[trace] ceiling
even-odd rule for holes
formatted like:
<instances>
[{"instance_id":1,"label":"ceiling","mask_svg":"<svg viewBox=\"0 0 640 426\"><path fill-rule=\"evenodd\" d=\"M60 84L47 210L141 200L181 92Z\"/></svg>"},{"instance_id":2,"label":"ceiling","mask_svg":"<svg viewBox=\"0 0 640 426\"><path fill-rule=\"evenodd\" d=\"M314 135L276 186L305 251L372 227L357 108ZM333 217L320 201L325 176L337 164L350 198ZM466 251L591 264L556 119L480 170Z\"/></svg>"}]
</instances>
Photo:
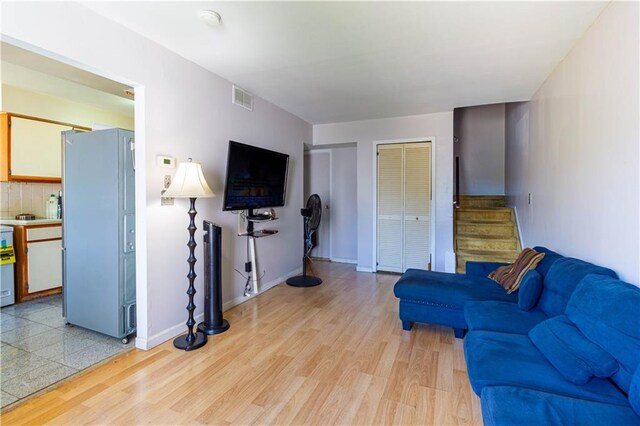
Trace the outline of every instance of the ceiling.
<instances>
[{"instance_id":1,"label":"ceiling","mask_svg":"<svg viewBox=\"0 0 640 426\"><path fill-rule=\"evenodd\" d=\"M529 99L604 8L607 2L249 2L150 2L84 2L85 6L121 24L313 124L348 121L446 111L459 107ZM222 24L213 29L197 19L201 9L213 9L222 15Z\"/></svg>"},{"instance_id":2,"label":"ceiling","mask_svg":"<svg viewBox=\"0 0 640 426\"><path fill-rule=\"evenodd\" d=\"M99 76L7 43L0 42L2 83L36 92L55 96L73 101L91 105L128 115L133 115L134 109L134 103L133 99L125 95L124 91L131 88L123 84Z\"/></svg>"}]
</instances>

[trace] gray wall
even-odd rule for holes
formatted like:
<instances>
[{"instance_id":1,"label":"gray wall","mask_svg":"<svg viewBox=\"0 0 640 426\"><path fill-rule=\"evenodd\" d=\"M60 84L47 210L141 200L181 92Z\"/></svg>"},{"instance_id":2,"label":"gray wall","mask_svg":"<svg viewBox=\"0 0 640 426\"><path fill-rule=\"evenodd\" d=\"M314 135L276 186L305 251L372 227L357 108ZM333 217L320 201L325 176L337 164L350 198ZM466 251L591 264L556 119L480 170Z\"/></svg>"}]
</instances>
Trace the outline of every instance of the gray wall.
<instances>
[{"instance_id":1,"label":"gray wall","mask_svg":"<svg viewBox=\"0 0 640 426\"><path fill-rule=\"evenodd\" d=\"M178 199L173 206L160 206L162 175L175 171L156 167L156 155L171 155L182 161L190 157L202 163L204 175L217 197L197 200L196 265L196 316L201 316L203 303L202 219L212 220L223 227L223 298L226 308L243 300L244 280L233 268L242 270L246 257L246 238L237 236L237 215L222 211L222 205L228 141L232 139L286 153L291 155L286 206L277 209L279 220L269 226L280 230L277 235L257 240L258 268L262 286L281 282L283 278L299 271L302 257L300 207L303 203L303 143L312 140L312 125L256 96L253 113L231 103L231 83L112 21L102 17L75 2L35 3L6 3L2 4L2 35L18 44L83 67L87 70L135 86L136 94L135 126L136 136L136 190L138 334L136 346L147 349L184 332L187 280L188 200Z\"/></svg>"},{"instance_id":2,"label":"gray wall","mask_svg":"<svg viewBox=\"0 0 640 426\"><path fill-rule=\"evenodd\" d=\"M507 193L509 201L516 207L525 245L545 245L563 254L584 259L613 269L625 280L638 285L639 275L639 129L640 125L639 94L638 2L611 2L570 53L539 88L529 103L512 105L507 108ZM532 204L527 203L528 193L532 194Z\"/></svg>"},{"instance_id":3,"label":"gray wall","mask_svg":"<svg viewBox=\"0 0 640 426\"><path fill-rule=\"evenodd\" d=\"M454 154L460 156L460 195L504 195L505 187L505 104L500 104L486 105L455 109L454 120L455 135L459 138Z\"/></svg>"},{"instance_id":4,"label":"gray wall","mask_svg":"<svg viewBox=\"0 0 640 426\"><path fill-rule=\"evenodd\" d=\"M317 146L357 142L357 209L358 271L374 271L376 258L375 245L375 217L376 207L374 202L376 185L374 178L375 158L375 142L392 141L417 141L429 139L434 140L433 163L435 170L435 178L433 190L435 217L435 239L434 270L453 272L455 268L455 257L453 249L453 111L447 112L339 123L313 125L313 145Z\"/></svg>"},{"instance_id":5,"label":"gray wall","mask_svg":"<svg viewBox=\"0 0 640 426\"><path fill-rule=\"evenodd\" d=\"M357 198L357 147L332 148L332 214L331 218L332 222L331 228L332 234L332 259L339 260L357 262L357 206L356 202Z\"/></svg>"}]
</instances>

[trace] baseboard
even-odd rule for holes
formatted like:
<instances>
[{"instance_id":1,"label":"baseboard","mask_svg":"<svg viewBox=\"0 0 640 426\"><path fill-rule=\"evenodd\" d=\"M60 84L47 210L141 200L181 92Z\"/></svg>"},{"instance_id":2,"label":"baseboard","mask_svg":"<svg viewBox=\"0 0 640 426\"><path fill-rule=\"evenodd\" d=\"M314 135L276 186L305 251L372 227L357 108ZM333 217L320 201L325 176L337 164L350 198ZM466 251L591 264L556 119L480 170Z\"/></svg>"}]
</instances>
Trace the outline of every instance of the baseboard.
<instances>
[{"instance_id":1,"label":"baseboard","mask_svg":"<svg viewBox=\"0 0 640 426\"><path fill-rule=\"evenodd\" d=\"M300 267L293 271L292 271L287 274L277 278L265 284L259 285L259 292L256 294L252 294L249 296L241 296L226 302L223 305L223 311L226 311L255 297L259 295L285 281L289 278L293 276L300 275L302 272L302 267Z\"/></svg>"},{"instance_id":2,"label":"baseboard","mask_svg":"<svg viewBox=\"0 0 640 426\"><path fill-rule=\"evenodd\" d=\"M357 259L336 258L335 258L331 258L331 262L340 263L353 264L357 264Z\"/></svg>"},{"instance_id":3,"label":"baseboard","mask_svg":"<svg viewBox=\"0 0 640 426\"><path fill-rule=\"evenodd\" d=\"M373 268L367 267L356 266L356 271L361 272L367 272L371 273L375 272Z\"/></svg>"},{"instance_id":4,"label":"baseboard","mask_svg":"<svg viewBox=\"0 0 640 426\"><path fill-rule=\"evenodd\" d=\"M136 338L135 342L136 348L143 350L148 350L165 342L188 331L184 321L160 332L146 339ZM258 287L261 290L256 294L252 294L247 297L242 296L223 303L223 311L226 311L259 295L283 282L288 278L302 273L301 267ZM194 316L197 325L204 320L204 312Z\"/></svg>"},{"instance_id":5,"label":"baseboard","mask_svg":"<svg viewBox=\"0 0 640 426\"><path fill-rule=\"evenodd\" d=\"M148 339L136 338L135 343L137 349L148 350L180 335L187 333L186 320L178 324L149 337ZM204 312L194 316L197 325L204 320Z\"/></svg>"}]
</instances>

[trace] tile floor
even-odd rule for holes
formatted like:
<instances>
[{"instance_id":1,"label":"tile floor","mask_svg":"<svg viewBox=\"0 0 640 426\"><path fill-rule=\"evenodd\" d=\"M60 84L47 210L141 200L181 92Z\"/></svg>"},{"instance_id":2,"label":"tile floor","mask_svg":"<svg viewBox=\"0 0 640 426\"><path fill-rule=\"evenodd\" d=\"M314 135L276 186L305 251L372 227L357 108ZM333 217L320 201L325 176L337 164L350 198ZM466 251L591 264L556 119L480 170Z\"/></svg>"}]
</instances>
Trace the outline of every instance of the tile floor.
<instances>
[{"instance_id":1,"label":"tile floor","mask_svg":"<svg viewBox=\"0 0 640 426\"><path fill-rule=\"evenodd\" d=\"M65 325L62 315L62 295L55 295L5 307L0 309L0 390L0 406L4 407L47 387L109 357L133 348L133 341L126 345L122 344L119 339L107 336L78 327Z\"/></svg>"}]
</instances>

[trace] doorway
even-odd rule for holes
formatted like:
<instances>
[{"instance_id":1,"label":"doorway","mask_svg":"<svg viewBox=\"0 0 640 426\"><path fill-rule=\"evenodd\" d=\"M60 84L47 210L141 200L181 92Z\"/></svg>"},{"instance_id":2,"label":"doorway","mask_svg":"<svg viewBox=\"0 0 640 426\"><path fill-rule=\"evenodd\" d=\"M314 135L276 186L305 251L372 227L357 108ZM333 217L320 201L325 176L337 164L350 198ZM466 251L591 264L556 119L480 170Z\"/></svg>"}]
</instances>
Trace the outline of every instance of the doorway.
<instances>
[{"instance_id":1,"label":"doorway","mask_svg":"<svg viewBox=\"0 0 640 426\"><path fill-rule=\"evenodd\" d=\"M311 252L311 257L326 260L331 259L332 252L331 247L331 185L332 155L330 150L311 150L304 153L304 197L305 203L309 196L313 194L318 194L322 202L322 212L320 224L317 234L317 244Z\"/></svg>"},{"instance_id":2,"label":"doorway","mask_svg":"<svg viewBox=\"0 0 640 426\"><path fill-rule=\"evenodd\" d=\"M433 215L432 200L432 142L415 142L411 143L393 143L376 145L376 270L401 273L410 268L430 270L432 263Z\"/></svg>"},{"instance_id":3,"label":"doorway","mask_svg":"<svg viewBox=\"0 0 640 426\"><path fill-rule=\"evenodd\" d=\"M32 286L32 279L38 276L36 269L40 269L37 262L28 263L32 269L27 288L33 294L30 301L3 307L0 314L3 327L1 351L3 366L2 376L3 390L0 403L4 407L111 356L133 348L132 344L124 345L116 338L97 333L85 328L67 326L62 315L62 296L58 294L44 297L40 287ZM82 124L87 127L97 123L134 129L134 101L123 96L122 86L130 87L33 52L27 47L23 48L3 42L2 68L3 76L3 89L3 110L51 120ZM10 203L10 208L3 208L4 216L12 217L17 212L29 212L38 217L45 216L43 195L59 194L61 187L59 179L46 182L13 180L2 184L11 187L10 195L20 199L20 203ZM59 259L46 258L46 254L29 248L29 259L39 256L46 261L42 264L60 266ZM27 224L25 228L41 229L60 229L60 219L55 223L48 223L50 228ZM37 243L45 245L52 236L44 236ZM147 315L145 309L138 313ZM145 190L141 189L143 199Z\"/></svg>"}]
</instances>

